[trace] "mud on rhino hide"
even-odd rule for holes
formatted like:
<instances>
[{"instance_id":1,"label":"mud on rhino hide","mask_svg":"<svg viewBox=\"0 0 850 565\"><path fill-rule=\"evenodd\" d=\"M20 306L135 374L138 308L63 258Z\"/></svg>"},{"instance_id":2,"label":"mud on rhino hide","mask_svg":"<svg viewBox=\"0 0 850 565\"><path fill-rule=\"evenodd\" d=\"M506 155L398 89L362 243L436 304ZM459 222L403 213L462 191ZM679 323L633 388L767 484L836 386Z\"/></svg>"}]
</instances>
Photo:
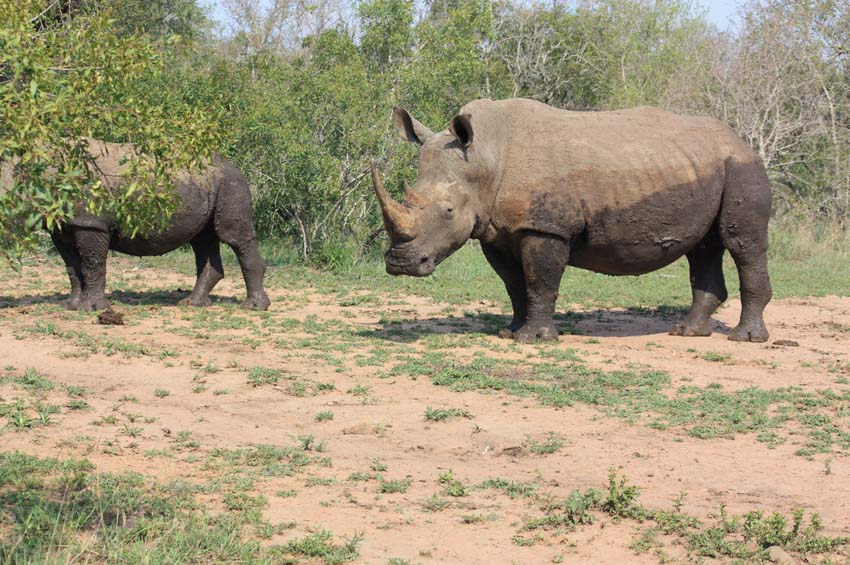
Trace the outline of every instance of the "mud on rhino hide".
<instances>
[{"instance_id":1,"label":"mud on rhino hide","mask_svg":"<svg viewBox=\"0 0 850 565\"><path fill-rule=\"evenodd\" d=\"M739 272L742 307L740 322L727 336L732 340L761 342L769 338L762 313L772 294L767 267L768 226L772 196L765 169L750 147L727 126L711 118L681 116L651 107L605 112L570 112L527 99L483 100L467 103L443 131L434 132L398 107L392 117L402 139L420 145L418 177L400 204L389 197L373 164L372 179L391 244L385 256L387 271L394 275L426 276L470 238L479 240L485 256L504 283L513 305L513 320L499 335L523 341L557 338L553 317L561 279L567 265L611 275L640 275L662 268L684 255L689 263L693 300L688 316L670 330L673 335L704 336L712 334L710 316L727 297L721 257L728 249Z\"/></svg>"}]
</instances>

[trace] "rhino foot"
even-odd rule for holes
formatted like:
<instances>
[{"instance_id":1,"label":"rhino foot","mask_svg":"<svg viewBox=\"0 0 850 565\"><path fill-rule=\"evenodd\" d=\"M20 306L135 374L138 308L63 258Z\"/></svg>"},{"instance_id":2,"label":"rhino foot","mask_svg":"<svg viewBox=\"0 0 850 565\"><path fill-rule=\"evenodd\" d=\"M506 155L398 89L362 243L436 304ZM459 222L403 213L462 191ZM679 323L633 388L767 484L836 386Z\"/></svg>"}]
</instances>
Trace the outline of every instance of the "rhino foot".
<instances>
[{"instance_id":1,"label":"rhino foot","mask_svg":"<svg viewBox=\"0 0 850 565\"><path fill-rule=\"evenodd\" d=\"M110 302L103 295L102 297L90 298L82 297L79 301L75 308L71 308L83 312L88 312L104 310L110 306ZM69 308L72 306L69 300Z\"/></svg>"},{"instance_id":2,"label":"rhino foot","mask_svg":"<svg viewBox=\"0 0 850 565\"><path fill-rule=\"evenodd\" d=\"M499 330L497 334L499 338L506 339L514 339L515 331L509 327L506 327Z\"/></svg>"},{"instance_id":3,"label":"rhino foot","mask_svg":"<svg viewBox=\"0 0 850 565\"><path fill-rule=\"evenodd\" d=\"M554 325L534 326L526 325L513 333L513 338L517 341L523 343L533 343L538 340L545 341L557 341L558 337L558 332Z\"/></svg>"},{"instance_id":4,"label":"rhino foot","mask_svg":"<svg viewBox=\"0 0 850 565\"><path fill-rule=\"evenodd\" d=\"M254 310L267 310L270 305L270 300L265 292L262 291L252 296L249 296L242 304L242 308Z\"/></svg>"},{"instance_id":5,"label":"rhino foot","mask_svg":"<svg viewBox=\"0 0 850 565\"><path fill-rule=\"evenodd\" d=\"M712 332L710 324L708 321L700 324L695 324L684 322L675 325L669 330L669 335L691 337L703 337L710 336Z\"/></svg>"},{"instance_id":6,"label":"rhino foot","mask_svg":"<svg viewBox=\"0 0 850 565\"><path fill-rule=\"evenodd\" d=\"M766 342L769 336L768 332L763 322L759 322L757 323L742 323L730 331L728 335L728 339L734 341L757 342Z\"/></svg>"},{"instance_id":7,"label":"rhino foot","mask_svg":"<svg viewBox=\"0 0 850 565\"><path fill-rule=\"evenodd\" d=\"M499 330L498 336L503 339L513 339L517 331L522 328L525 322L512 321L512 322L503 328Z\"/></svg>"}]
</instances>

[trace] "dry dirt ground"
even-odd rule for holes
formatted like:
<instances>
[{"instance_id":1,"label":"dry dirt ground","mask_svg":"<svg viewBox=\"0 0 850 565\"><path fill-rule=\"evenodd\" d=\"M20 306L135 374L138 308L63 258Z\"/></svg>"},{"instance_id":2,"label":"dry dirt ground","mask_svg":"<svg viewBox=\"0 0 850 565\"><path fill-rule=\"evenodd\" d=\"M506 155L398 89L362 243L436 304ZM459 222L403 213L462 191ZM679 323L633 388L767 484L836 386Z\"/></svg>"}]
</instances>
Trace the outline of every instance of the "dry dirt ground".
<instances>
[{"instance_id":1,"label":"dry dirt ground","mask_svg":"<svg viewBox=\"0 0 850 565\"><path fill-rule=\"evenodd\" d=\"M257 445L300 446L314 459L293 473L264 476L246 485L246 492L268 498L262 515L273 524L289 523L265 543L280 543L323 527L341 539L360 531L359 560L365 563L591 563L633 563L694 558L683 541L662 534L641 548L636 543L651 524L597 513L592 525L523 527L546 513L546 501L563 500L575 489L606 488L611 469L639 488L642 506L669 510L682 492L681 510L709 524L722 505L731 515L756 510L786 513L800 507L821 515L827 535L850 536L850 403L839 400L810 414L825 414L836 427L820 434L795 412L775 425L749 422L746 406L733 415L751 428L720 431L706 412L750 390L787 388L808 399L827 391L847 397L850 372L850 298L792 299L772 302L767 311L771 343L747 344L727 342L722 329L734 325L741 305L733 300L715 315L719 331L709 338L668 337L673 315L617 309L581 313L561 319L568 332L557 344L515 345L491 335L505 314L495 304L445 305L418 296L381 299L370 293L324 294L313 288L271 288L272 308L266 313L244 312L230 299L245 292L234 272L216 288L217 303L205 311L176 305L193 279L115 256L109 260L113 305L125 315L125 325L97 325L93 315L65 311L61 306L67 282L55 264L31 265L0 278L0 370L12 375L33 368L58 385L46 398L62 406L49 425L0 432L1 450L64 458L88 458L103 472L136 471L159 481L239 478L246 468L226 466L220 454ZM723 391L725 400L700 404L682 421L652 398L639 405L619 394L641 393L641 384L618 389L602 386L598 403L590 392L563 402L549 401L535 389L447 385L434 380L451 368L481 367L493 379L529 385L565 378L546 376L559 367L570 367L580 380L615 374L665 375L659 398L689 397L689 391ZM521 485L520 494L493 487L495 478ZM461 497L448 494L448 474L464 486ZM0 383L0 400L15 399L17 389ZM222 497L213 492L204 501L213 510L222 509ZM455 416L441 420L435 409L456 409ZM74 407L68 389L84 401Z\"/></svg>"}]
</instances>

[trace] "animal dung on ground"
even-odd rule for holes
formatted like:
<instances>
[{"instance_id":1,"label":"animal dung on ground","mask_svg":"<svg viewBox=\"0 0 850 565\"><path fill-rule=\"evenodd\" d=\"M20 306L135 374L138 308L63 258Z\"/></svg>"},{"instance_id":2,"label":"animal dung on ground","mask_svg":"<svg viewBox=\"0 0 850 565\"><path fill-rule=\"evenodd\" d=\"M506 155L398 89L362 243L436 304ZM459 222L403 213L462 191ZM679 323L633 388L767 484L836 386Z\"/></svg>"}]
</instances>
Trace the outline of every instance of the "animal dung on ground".
<instances>
[{"instance_id":1,"label":"animal dung on ground","mask_svg":"<svg viewBox=\"0 0 850 565\"><path fill-rule=\"evenodd\" d=\"M116 311L110 306L105 310L99 314L98 314L96 322L97 324L106 325L124 325L124 317L123 313Z\"/></svg>"}]
</instances>

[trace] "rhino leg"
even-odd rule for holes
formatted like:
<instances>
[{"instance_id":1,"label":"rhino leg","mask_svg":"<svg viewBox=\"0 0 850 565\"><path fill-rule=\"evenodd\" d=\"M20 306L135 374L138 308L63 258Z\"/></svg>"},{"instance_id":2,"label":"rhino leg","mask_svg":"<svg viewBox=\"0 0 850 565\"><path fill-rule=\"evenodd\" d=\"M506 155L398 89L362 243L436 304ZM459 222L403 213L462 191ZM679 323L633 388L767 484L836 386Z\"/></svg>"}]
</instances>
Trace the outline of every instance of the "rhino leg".
<instances>
[{"instance_id":1,"label":"rhino leg","mask_svg":"<svg viewBox=\"0 0 850 565\"><path fill-rule=\"evenodd\" d=\"M65 263L71 286L71 290L67 305L68 309L73 310L78 310L82 294L82 284L81 259L70 237L56 230L51 232L51 238L55 247Z\"/></svg>"},{"instance_id":2,"label":"rhino leg","mask_svg":"<svg viewBox=\"0 0 850 565\"><path fill-rule=\"evenodd\" d=\"M81 296L77 309L84 311L102 310L110 306L105 294L106 276L106 263L110 239L110 233L99 230L74 227L73 232L74 244L81 260L80 268L81 276Z\"/></svg>"},{"instance_id":3,"label":"rhino leg","mask_svg":"<svg viewBox=\"0 0 850 565\"><path fill-rule=\"evenodd\" d=\"M720 234L723 244L729 251L735 263L739 275L742 310L739 324L729 332L728 339L736 341L764 342L770 337L763 320L763 310L773 295L767 267L768 226L771 204L771 193L767 176L762 166L756 162L747 164L731 160L727 165L727 181L720 213Z\"/></svg>"},{"instance_id":4,"label":"rhino leg","mask_svg":"<svg viewBox=\"0 0 850 565\"><path fill-rule=\"evenodd\" d=\"M692 305L686 319L669 330L671 335L688 336L708 336L712 334L710 317L714 312L727 298L727 292L722 267L722 258L725 251L716 228L713 228L698 246L687 255L690 269L690 280L692 288Z\"/></svg>"},{"instance_id":5,"label":"rhino leg","mask_svg":"<svg viewBox=\"0 0 850 565\"><path fill-rule=\"evenodd\" d=\"M513 319L507 326L499 331L499 337L506 338L512 338L515 331L520 329L525 324L527 316L527 293L521 264L503 254L494 246L481 241L481 248L489 263L504 282L512 304L513 312Z\"/></svg>"},{"instance_id":6,"label":"rhino leg","mask_svg":"<svg viewBox=\"0 0 850 565\"><path fill-rule=\"evenodd\" d=\"M270 301L264 289L263 282L265 271L265 264L259 252L252 216L251 196L247 183L231 165L225 169L226 178L219 192L214 221L215 231L219 239L230 246L238 258L247 289L247 297L242 306L247 309L265 310L270 306Z\"/></svg>"},{"instance_id":7,"label":"rhino leg","mask_svg":"<svg viewBox=\"0 0 850 565\"><path fill-rule=\"evenodd\" d=\"M224 277L224 273L220 251L220 242L211 226L204 230L190 242L195 255L197 279L191 295L180 303L192 306L209 306L211 302L209 295L216 284Z\"/></svg>"},{"instance_id":8,"label":"rhino leg","mask_svg":"<svg viewBox=\"0 0 850 565\"><path fill-rule=\"evenodd\" d=\"M560 238L542 233L527 233L522 238L520 245L520 252L527 296L527 318L525 324L514 332L514 339L523 342L533 342L538 339L549 340L557 340L558 332L553 321L554 311L561 279L569 257L569 244Z\"/></svg>"}]
</instances>

